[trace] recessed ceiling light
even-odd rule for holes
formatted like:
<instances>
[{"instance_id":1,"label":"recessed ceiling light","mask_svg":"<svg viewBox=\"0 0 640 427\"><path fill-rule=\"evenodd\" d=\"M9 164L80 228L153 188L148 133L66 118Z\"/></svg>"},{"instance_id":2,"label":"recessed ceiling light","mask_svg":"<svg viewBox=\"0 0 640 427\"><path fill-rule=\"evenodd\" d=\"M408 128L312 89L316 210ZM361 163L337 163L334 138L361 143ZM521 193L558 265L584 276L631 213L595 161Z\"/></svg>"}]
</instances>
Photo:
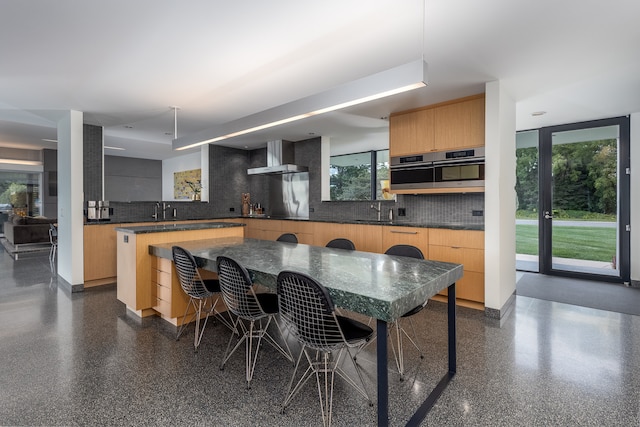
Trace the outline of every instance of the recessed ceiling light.
<instances>
[{"instance_id":1,"label":"recessed ceiling light","mask_svg":"<svg viewBox=\"0 0 640 427\"><path fill-rule=\"evenodd\" d=\"M125 150L125 148L116 147L108 146L104 146L104 149L119 150Z\"/></svg>"},{"instance_id":2,"label":"recessed ceiling light","mask_svg":"<svg viewBox=\"0 0 640 427\"><path fill-rule=\"evenodd\" d=\"M535 111L537 112L533 112L532 111L531 116L541 116L547 113L545 112L547 111Z\"/></svg>"}]
</instances>

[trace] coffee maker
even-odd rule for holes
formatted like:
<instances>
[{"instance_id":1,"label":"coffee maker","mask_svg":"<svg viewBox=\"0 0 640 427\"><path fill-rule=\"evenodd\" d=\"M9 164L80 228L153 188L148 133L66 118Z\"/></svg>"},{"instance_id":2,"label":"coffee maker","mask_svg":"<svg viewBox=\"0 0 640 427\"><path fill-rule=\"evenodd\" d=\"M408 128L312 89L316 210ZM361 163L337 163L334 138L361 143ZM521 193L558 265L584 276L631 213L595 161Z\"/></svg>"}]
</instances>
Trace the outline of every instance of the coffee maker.
<instances>
[{"instance_id":1,"label":"coffee maker","mask_svg":"<svg viewBox=\"0 0 640 427\"><path fill-rule=\"evenodd\" d=\"M86 215L87 213L87 220L92 221L109 221L110 214L109 201L88 201Z\"/></svg>"}]
</instances>

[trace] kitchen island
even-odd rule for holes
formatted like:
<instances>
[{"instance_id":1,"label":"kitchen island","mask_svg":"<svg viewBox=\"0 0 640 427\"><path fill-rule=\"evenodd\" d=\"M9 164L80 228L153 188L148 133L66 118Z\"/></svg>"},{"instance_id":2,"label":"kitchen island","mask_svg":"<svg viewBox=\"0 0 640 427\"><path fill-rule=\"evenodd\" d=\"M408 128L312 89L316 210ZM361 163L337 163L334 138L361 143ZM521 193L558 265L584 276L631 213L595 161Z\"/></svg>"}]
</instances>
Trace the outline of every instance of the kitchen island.
<instances>
[{"instance_id":1,"label":"kitchen island","mask_svg":"<svg viewBox=\"0 0 640 427\"><path fill-rule=\"evenodd\" d=\"M244 225L240 223L212 222L176 223L171 224L154 224L128 227L124 226L116 228L117 238L117 299L124 303L129 311L140 317L157 315L177 326L182 322L181 318L188 303L188 298L181 289L174 269L170 260L163 260L149 254L149 246L153 244L180 242L210 238L244 237Z\"/></svg>"},{"instance_id":2,"label":"kitchen island","mask_svg":"<svg viewBox=\"0 0 640 427\"><path fill-rule=\"evenodd\" d=\"M408 425L419 425L456 372L456 352L455 283L463 276L463 267L459 264L417 259L366 252L337 249L309 245L245 238L222 238L216 239L182 242L178 244L191 252L200 266L211 271L216 271L216 260L218 256L227 256L237 261L255 275L257 282L275 290L277 275L284 270L292 270L312 276L326 287L336 306L376 318L378 424L384 426L388 425L388 395L387 334L388 324L444 289L448 289L448 370L433 391L427 395L424 402L410 419ZM167 261L171 259L171 244L153 244L150 248L150 254Z\"/></svg>"}]
</instances>

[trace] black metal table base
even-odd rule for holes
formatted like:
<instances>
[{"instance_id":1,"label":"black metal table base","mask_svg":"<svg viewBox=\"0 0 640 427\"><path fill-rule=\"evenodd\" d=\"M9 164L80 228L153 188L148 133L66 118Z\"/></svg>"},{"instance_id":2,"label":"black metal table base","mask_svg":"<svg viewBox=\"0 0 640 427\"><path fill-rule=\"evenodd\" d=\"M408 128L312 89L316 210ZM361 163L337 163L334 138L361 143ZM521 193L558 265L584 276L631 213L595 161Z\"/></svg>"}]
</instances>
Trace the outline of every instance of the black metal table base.
<instances>
[{"instance_id":1,"label":"black metal table base","mask_svg":"<svg viewBox=\"0 0 640 427\"><path fill-rule=\"evenodd\" d=\"M448 287L447 311L448 321L448 372L446 373L409 420L406 426L419 426L445 389L455 374L457 369L456 352L456 303L455 282ZM381 320L377 320L377 353L378 407L378 426L388 426L389 420L388 390L387 335L387 323Z\"/></svg>"}]
</instances>

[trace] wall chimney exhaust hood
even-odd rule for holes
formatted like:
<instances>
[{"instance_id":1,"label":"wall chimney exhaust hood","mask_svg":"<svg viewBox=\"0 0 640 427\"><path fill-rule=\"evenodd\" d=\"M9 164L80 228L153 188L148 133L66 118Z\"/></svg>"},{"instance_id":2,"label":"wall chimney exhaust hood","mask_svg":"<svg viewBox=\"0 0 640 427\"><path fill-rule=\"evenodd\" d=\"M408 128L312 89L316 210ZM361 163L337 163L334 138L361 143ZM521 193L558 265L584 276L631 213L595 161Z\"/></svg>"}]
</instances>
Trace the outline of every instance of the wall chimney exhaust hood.
<instances>
[{"instance_id":1,"label":"wall chimney exhaust hood","mask_svg":"<svg viewBox=\"0 0 640 427\"><path fill-rule=\"evenodd\" d=\"M279 140L267 141L267 166L265 167L252 168L247 170L248 175L286 174L291 173L308 172L308 167L304 166L299 166L294 164L294 148L292 142Z\"/></svg>"}]
</instances>

